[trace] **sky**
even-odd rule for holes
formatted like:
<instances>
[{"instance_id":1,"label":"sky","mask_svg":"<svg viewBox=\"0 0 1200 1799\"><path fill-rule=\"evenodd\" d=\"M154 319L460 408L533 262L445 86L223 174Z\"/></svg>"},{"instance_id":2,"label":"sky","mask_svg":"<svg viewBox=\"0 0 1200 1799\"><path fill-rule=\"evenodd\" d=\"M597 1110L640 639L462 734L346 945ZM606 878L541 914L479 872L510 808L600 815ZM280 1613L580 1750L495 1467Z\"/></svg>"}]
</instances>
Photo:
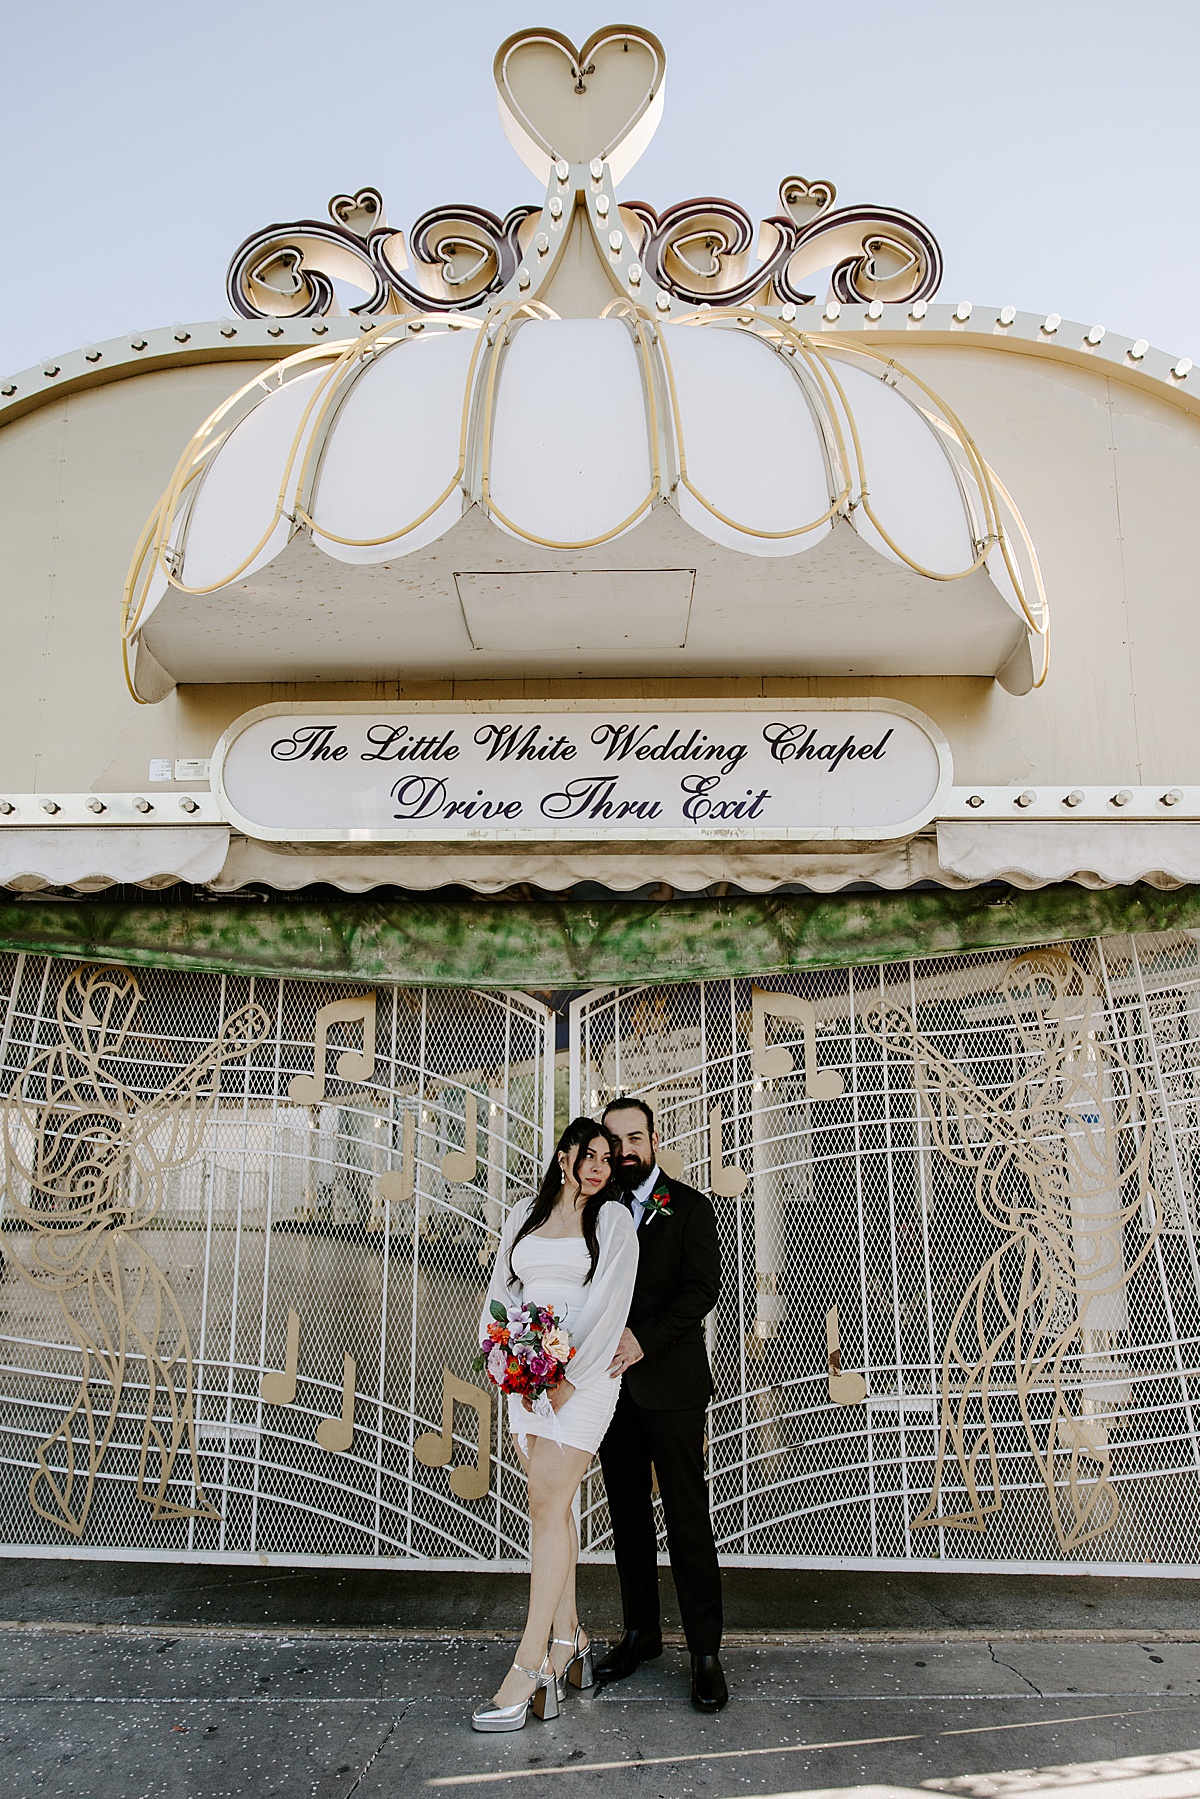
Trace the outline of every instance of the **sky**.
<instances>
[{"instance_id":1,"label":"sky","mask_svg":"<svg viewBox=\"0 0 1200 1799\"><path fill-rule=\"evenodd\" d=\"M498 212L542 196L501 133L490 70L495 47L516 28L550 22L578 42L615 16L650 27L667 49L666 110L658 134L620 191L658 207L705 193L738 200L756 219L776 211L783 177L831 178L840 204L877 203L915 212L941 241L946 271L939 299L1059 313L1200 361L1200 232L1196 227L1197 0L820 0L776 0L771 6L680 0L629 0L625 16L570 0L375 1L368 6L269 1L0 0L0 48L6 75L0 146L7 267L0 289L0 376L93 341L173 322L225 317L224 271L241 240L269 222L324 216L329 196L370 184L382 189L390 224L406 229L429 206L470 201Z\"/></svg>"}]
</instances>

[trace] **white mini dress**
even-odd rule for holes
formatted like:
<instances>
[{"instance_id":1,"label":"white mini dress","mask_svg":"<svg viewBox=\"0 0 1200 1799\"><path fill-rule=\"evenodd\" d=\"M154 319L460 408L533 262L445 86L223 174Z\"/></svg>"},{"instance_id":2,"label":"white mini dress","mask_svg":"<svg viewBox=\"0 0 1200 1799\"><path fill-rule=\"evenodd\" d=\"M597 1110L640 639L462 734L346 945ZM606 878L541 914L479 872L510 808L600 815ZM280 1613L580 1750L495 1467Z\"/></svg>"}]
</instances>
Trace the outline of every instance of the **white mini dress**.
<instances>
[{"instance_id":1,"label":"white mini dress","mask_svg":"<svg viewBox=\"0 0 1200 1799\"><path fill-rule=\"evenodd\" d=\"M566 1374L575 1390L554 1415L560 1442L594 1454L606 1433L619 1396L621 1383L607 1372L629 1312L638 1261L637 1238L632 1216L617 1200L602 1206L598 1223L599 1260L591 1282L586 1281L590 1259L583 1237L549 1238L531 1233L512 1249L513 1240L533 1202L526 1199L513 1208L504 1226L481 1319L481 1339L492 1319L490 1308L494 1299L507 1307L528 1303L551 1307L561 1318L576 1350ZM555 1436L551 1422L525 1410L519 1395L508 1395L510 1430L520 1440L535 1435ZM509 1279L510 1255L515 1279Z\"/></svg>"}]
</instances>

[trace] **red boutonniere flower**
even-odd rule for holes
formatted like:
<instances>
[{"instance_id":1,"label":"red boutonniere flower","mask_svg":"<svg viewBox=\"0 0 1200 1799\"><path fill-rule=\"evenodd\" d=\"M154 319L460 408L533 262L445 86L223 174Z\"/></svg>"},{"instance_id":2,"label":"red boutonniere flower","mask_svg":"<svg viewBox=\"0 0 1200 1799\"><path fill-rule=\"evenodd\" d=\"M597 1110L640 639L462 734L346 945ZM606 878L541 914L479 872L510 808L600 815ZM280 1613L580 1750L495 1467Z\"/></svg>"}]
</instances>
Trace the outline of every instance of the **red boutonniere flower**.
<instances>
[{"instance_id":1,"label":"red boutonniere flower","mask_svg":"<svg viewBox=\"0 0 1200 1799\"><path fill-rule=\"evenodd\" d=\"M672 1216L671 1196L669 1190L663 1186L656 1186L644 1205L644 1216L649 1217L655 1215Z\"/></svg>"}]
</instances>

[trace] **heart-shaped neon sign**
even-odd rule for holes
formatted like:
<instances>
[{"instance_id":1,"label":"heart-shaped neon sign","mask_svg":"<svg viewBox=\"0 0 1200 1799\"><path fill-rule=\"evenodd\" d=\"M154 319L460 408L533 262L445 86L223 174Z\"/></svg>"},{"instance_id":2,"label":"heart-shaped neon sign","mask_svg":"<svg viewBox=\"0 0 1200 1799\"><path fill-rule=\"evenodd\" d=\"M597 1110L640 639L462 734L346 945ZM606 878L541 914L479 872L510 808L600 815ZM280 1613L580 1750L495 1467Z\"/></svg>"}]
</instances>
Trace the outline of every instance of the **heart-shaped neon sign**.
<instances>
[{"instance_id":1,"label":"heart-shaped neon sign","mask_svg":"<svg viewBox=\"0 0 1200 1799\"><path fill-rule=\"evenodd\" d=\"M249 280L288 300L301 293L306 286L302 268L302 252L296 246L285 246L274 249L249 271Z\"/></svg>"},{"instance_id":2,"label":"heart-shaped neon sign","mask_svg":"<svg viewBox=\"0 0 1200 1799\"><path fill-rule=\"evenodd\" d=\"M630 170L650 140L662 114L666 54L657 38L643 28L609 25L594 34L578 49L562 34L550 28L524 30L507 39L495 55L494 68L501 118L506 134L528 168L544 183L556 158L575 164L607 159L616 182Z\"/></svg>"},{"instance_id":3,"label":"heart-shaped neon sign","mask_svg":"<svg viewBox=\"0 0 1200 1799\"><path fill-rule=\"evenodd\" d=\"M784 180L779 189L781 203L793 219L803 230L831 208L836 197L836 190L832 182L825 180L810 180L792 175Z\"/></svg>"},{"instance_id":4,"label":"heart-shaped neon sign","mask_svg":"<svg viewBox=\"0 0 1200 1799\"><path fill-rule=\"evenodd\" d=\"M335 223L365 239L373 228L385 222L383 199L378 190L373 188L363 188L352 195L342 194L334 196L329 203L329 213Z\"/></svg>"}]
</instances>

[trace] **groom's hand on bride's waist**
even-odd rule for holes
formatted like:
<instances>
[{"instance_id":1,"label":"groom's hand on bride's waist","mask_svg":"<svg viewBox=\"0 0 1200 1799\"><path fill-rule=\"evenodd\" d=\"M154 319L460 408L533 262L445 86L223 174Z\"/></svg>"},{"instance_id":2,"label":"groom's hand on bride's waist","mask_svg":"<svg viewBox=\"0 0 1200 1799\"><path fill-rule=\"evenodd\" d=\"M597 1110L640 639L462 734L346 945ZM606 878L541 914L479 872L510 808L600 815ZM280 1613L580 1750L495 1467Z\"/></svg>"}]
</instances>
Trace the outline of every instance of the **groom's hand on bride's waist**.
<instances>
[{"instance_id":1,"label":"groom's hand on bride's waist","mask_svg":"<svg viewBox=\"0 0 1200 1799\"><path fill-rule=\"evenodd\" d=\"M627 1326L623 1331L608 1370L610 1378L617 1379L631 1366L643 1358L644 1352L637 1339Z\"/></svg>"}]
</instances>

